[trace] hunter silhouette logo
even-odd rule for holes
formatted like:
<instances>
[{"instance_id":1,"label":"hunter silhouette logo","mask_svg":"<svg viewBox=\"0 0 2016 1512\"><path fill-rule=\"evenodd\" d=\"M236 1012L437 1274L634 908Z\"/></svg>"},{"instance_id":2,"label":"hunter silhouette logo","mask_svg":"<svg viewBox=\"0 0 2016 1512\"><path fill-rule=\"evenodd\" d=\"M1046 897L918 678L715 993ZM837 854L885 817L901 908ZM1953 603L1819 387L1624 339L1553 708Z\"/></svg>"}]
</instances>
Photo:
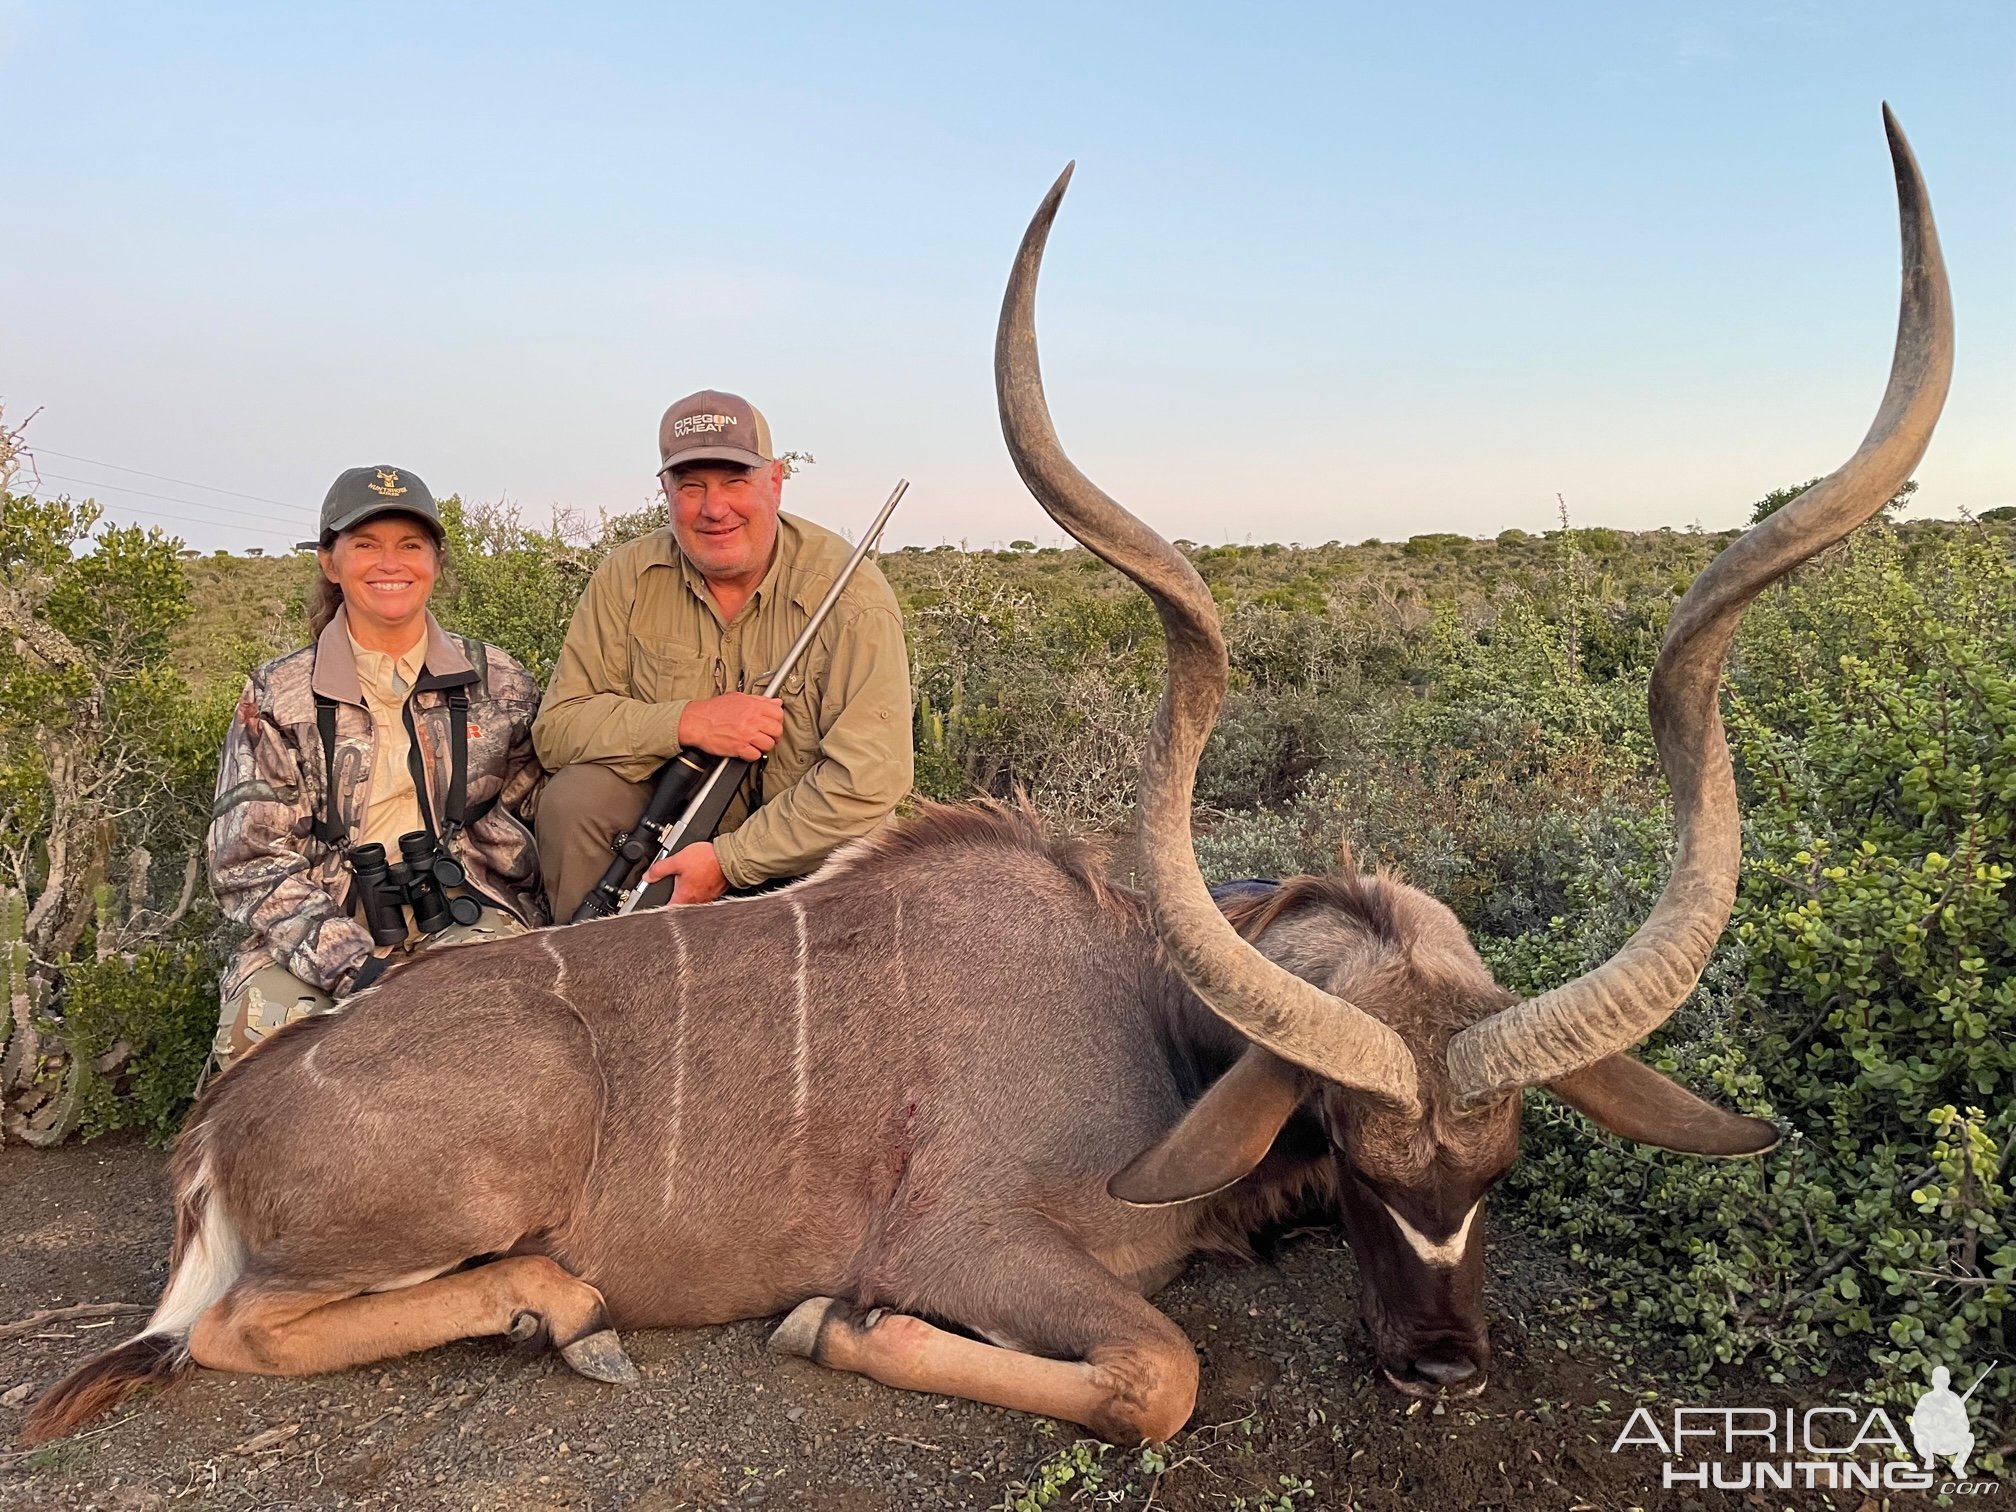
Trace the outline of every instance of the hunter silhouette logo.
<instances>
[{"instance_id":1,"label":"hunter silhouette logo","mask_svg":"<svg viewBox=\"0 0 2016 1512\"><path fill-rule=\"evenodd\" d=\"M1914 1447L1928 1470L1935 1468L1936 1458L1948 1458L1955 1478L1966 1479L1965 1465L1975 1443L1966 1403L1993 1366L1985 1368L1965 1394L1955 1395L1950 1389L1950 1371L1943 1364L1932 1371L1932 1387L1921 1396L1908 1419Z\"/></svg>"},{"instance_id":2,"label":"hunter silhouette logo","mask_svg":"<svg viewBox=\"0 0 2016 1512\"><path fill-rule=\"evenodd\" d=\"M396 469L382 469L377 469L377 481L366 485L370 490L387 497L399 497L409 490L400 483L400 475Z\"/></svg>"}]
</instances>

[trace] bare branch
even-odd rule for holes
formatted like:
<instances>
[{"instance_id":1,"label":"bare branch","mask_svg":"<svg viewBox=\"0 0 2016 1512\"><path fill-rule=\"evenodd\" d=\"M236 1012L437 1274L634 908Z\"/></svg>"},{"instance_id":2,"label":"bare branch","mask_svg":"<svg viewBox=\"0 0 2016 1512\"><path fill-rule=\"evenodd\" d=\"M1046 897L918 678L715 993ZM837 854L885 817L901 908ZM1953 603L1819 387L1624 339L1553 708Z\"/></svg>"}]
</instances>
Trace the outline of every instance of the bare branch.
<instances>
[{"instance_id":1,"label":"bare branch","mask_svg":"<svg viewBox=\"0 0 2016 1512\"><path fill-rule=\"evenodd\" d=\"M132 1303L86 1303L38 1311L22 1319L0 1326L0 1341L28 1337L52 1323L85 1319L108 1318L143 1313L149 1310L145 1305Z\"/></svg>"}]
</instances>

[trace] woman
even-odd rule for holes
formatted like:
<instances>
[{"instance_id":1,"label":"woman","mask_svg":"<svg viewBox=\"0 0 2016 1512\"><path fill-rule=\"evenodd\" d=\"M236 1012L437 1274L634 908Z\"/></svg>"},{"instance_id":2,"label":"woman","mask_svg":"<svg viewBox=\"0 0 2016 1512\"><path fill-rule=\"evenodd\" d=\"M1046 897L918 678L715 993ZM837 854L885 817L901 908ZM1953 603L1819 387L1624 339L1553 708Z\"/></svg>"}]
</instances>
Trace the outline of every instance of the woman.
<instances>
[{"instance_id":1,"label":"woman","mask_svg":"<svg viewBox=\"0 0 2016 1512\"><path fill-rule=\"evenodd\" d=\"M443 534L435 504L422 480L398 468L351 468L332 485L322 508L312 646L257 667L248 681L225 743L208 848L211 883L223 911L250 930L224 976L213 1061L224 1066L287 1021L331 1008L419 949L522 931L547 923L530 820L543 775L529 739L539 689L525 668L498 648L447 633L426 608L443 561Z\"/></svg>"}]
</instances>

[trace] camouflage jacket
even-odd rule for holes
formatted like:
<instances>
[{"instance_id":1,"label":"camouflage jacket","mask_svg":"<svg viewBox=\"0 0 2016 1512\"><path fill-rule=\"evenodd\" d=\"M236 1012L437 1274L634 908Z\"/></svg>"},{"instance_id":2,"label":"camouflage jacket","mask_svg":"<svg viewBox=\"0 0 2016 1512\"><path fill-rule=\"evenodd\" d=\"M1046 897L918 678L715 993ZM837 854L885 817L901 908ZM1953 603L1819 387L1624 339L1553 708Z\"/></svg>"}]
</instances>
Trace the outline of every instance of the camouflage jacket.
<instances>
[{"instance_id":1,"label":"camouflage jacket","mask_svg":"<svg viewBox=\"0 0 2016 1512\"><path fill-rule=\"evenodd\" d=\"M274 963L322 991L340 995L372 950L372 938L350 907L350 874L340 847L324 844L314 833L331 788L317 722L316 694L336 703L335 785L338 817L353 834L364 824L373 759L373 724L363 699L345 618L340 610L316 645L263 664L250 676L226 738L207 843L211 884L223 912L249 930L225 974L222 990L227 999L255 972ZM471 814L490 804L451 845L473 888L531 927L548 923L530 821L545 776L533 752L530 732L540 694L527 669L493 646L445 632L430 614L426 659L409 701L427 788L423 799L438 825L450 782L451 716L444 688L469 687L466 804Z\"/></svg>"}]
</instances>

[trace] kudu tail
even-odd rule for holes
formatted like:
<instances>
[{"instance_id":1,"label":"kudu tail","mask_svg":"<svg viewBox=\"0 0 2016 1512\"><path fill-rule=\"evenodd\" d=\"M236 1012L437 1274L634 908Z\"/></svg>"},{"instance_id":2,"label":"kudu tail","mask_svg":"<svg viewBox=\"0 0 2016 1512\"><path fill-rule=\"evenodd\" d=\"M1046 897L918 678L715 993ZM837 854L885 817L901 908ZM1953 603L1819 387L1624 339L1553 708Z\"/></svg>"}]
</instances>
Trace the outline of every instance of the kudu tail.
<instances>
[{"instance_id":1,"label":"kudu tail","mask_svg":"<svg viewBox=\"0 0 2016 1512\"><path fill-rule=\"evenodd\" d=\"M176 1232L167 1286L151 1318L140 1333L80 1365L42 1395L25 1421L23 1438L30 1445L69 1434L145 1386L168 1386L196 1367L186 1343L196 1323L237 1280L245 1265L244 1244L213 1189L210 1161L200 1148L201 1124L191 1127L176 1163Z\"/></svg>"},{"instance_id":2,"label":"kudu tail","mask_svg":"<svg viewBox=\"0 0 2016 1512\"><path fill-rule=\"evenodd\" d=\"M193 1367L184 1340L171 1335L142 1333L96 1356L67 1375L35 1404L24 1425L23 1442L30 1446L67 1435L106 1412L142 1386L170 1384Z\"/></svg>"}]
</instances>

